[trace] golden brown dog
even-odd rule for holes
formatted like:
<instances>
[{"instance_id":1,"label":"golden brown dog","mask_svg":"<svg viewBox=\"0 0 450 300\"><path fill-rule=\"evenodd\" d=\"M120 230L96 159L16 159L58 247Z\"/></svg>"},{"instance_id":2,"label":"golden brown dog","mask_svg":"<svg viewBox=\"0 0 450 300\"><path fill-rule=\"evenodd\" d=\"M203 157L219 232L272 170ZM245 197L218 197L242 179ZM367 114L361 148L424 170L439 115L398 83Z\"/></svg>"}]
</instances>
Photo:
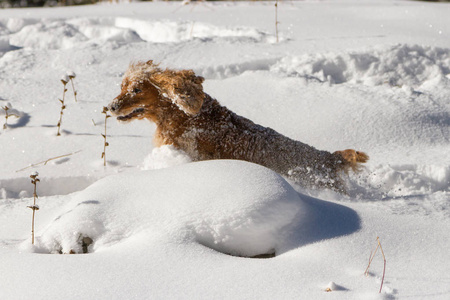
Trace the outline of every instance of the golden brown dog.
<instances>
[{"instance_id":1,"label":"golden brown dog","mask_svg":"<svg viewBox=\"0 0 450 300\"><path fill-rule=\"evenodd\" d=\"M202 83L205 79L195 75L192 70L163 70L151 61L132 64L124 75L120 95L115 98L109 106L110 111L121 121L146 118L156 123L157 128L154 142L156 146L171 145L186 152L195 161L217 159L239 159L263 165L285 176L306 187L315 187L328 188L345 193L345 185L340 174L349 170L358 171L360 165L369 159L365 153L349 149L332 153L318 150L301 142L290 139L272 129L258 125L247 119L235 114L203 91Z\"/></svg>"}]
</instances>

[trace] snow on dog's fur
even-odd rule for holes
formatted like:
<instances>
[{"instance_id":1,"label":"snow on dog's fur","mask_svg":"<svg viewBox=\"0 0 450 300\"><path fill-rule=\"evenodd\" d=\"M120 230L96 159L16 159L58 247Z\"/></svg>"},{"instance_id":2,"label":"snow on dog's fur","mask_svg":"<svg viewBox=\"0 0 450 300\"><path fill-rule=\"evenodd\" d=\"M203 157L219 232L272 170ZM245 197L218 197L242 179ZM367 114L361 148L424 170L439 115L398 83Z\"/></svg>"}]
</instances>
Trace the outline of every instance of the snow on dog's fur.
<instances>
[{"instance_id":1,"label":"snow on dog's fur","mask_svg":"<svg viewBox=\"0 0 450 300\"><path fill-rule=\"evenodd\" d=\"M303 186L328 188L345 193L345 186L340 174L349 170L358 171L361 163L367 162L368 156L364 153L349 149L332 153L320 150L282 135L271 128L260 126L245 118L235 114L203 91L202 83L204 78L196 75L192 70L179 70L161 69L153 61L133 63L124 75L120 95L115 98L109 106L110 111L121 121L146 118L158 125L154 141L156 146L171 145L186 152L195 161L217 159L238 159L260 164L290 178Z\"/></svg>"}]
</instances>

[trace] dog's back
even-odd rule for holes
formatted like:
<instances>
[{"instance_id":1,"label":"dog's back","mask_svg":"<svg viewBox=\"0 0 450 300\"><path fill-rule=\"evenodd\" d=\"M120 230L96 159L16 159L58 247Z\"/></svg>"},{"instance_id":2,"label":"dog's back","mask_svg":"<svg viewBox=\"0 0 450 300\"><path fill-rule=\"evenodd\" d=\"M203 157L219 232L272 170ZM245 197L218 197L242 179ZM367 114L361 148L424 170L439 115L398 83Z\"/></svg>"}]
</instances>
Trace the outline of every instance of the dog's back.
<instances>
[{"instance_id":1,"label":"dog's back","mask_svg":"<svg viewBox=\"0 0 450 300\"><path fill-rule=\"evenodd\" d=\"M189 119L183 124L185 128L179 136L174 139L173 144L178 148L183 150L195 161L214 159L236 159L248 161L265 166L305 186L312 187L327 187L344 193L345 187L339 173L351 169L356 170L360 163L364 162L369 158L364 153L351 150L340 151L333 153L318 150L304 143L289 138L270 128L261 126L248 119L234 113L206 94L203 106L198 115Z\"/></svg>"}]
</instances>

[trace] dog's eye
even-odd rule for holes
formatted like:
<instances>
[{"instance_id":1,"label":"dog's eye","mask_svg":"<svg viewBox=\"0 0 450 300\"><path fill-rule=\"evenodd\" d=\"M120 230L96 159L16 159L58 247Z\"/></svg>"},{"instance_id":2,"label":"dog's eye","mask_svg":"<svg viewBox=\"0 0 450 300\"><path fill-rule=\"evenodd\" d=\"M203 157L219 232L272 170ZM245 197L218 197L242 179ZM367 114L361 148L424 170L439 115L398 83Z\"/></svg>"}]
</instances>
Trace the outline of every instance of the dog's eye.
<instances>
[{"instance_id":1,"label":"dog's eye","mask_svg":"<svg viewBox=\"0 0 450 300\"><path fill-rule=\"evenodd\" d=\"M133 93L139 94L137 93L143 92L138 88L134 88Z\"/></svg>"}]
</instances>

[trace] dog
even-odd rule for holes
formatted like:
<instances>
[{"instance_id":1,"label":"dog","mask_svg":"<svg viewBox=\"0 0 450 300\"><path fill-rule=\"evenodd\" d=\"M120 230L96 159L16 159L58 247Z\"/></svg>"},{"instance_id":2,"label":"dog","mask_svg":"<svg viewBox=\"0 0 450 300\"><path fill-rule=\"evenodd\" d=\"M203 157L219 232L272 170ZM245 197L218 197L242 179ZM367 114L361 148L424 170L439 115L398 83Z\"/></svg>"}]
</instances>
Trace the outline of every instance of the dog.
<instances>
[{"instance_id":1,"label":"dog","mask_svg":"<svg viewBox=\"0 0 450 300\"><path fill-rule=\"evenodd\" d=\"M346 187L342 175L350 170L357 172L361 169L361 165L370 159L365 153L349 149L332 153L318 150L313 147L285 136L272 129L255 124L250 120L232 112L203 91L202 85L204 78L196 75L192 70L180 70L162 69L150 59L150 61L131 64L123 77L121 93L107 106L112 115L122 122L145 118L155 123L157 127L154 139L155 146L172 145L188 154L193 161L220 159L234 159L247 161L265 166L307 188L327 188L342 193L346 193Z\"/></svg>"}]
</instances>

